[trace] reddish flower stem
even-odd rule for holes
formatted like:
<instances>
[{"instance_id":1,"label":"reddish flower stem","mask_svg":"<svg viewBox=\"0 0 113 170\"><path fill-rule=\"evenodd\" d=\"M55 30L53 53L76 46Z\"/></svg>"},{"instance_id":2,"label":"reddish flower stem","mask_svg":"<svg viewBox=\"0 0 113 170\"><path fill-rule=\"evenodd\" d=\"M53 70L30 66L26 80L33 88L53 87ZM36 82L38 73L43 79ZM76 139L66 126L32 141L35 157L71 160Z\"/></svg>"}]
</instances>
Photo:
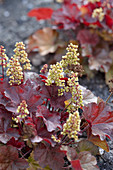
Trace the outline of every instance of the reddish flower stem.
<instances>
[{"instance_id":1,"label":"reddish flower stem","mask_svg":"<svg viewBox=\"0 0 113 170\"><path fill-rule=\"evenodd\" d=\"M3 62L3 58L2 60L2 77L4 80L4 73Z\"/></svg>"}]
</instances>

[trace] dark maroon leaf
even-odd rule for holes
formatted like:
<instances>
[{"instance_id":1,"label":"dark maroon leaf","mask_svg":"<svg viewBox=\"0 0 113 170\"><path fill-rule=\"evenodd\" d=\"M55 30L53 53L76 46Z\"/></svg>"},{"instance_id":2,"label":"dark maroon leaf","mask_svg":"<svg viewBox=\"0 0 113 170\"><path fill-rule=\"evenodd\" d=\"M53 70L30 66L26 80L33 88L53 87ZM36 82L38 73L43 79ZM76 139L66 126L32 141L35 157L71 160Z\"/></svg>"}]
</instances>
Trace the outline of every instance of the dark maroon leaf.
<instances>
[{"instance_id":1,"label":"dark maroon leaf","mask_svg":"<svg viewBox=\"0 0 113 170\"><path fill-rule=\"evenodd\" d=\"M28 118L30 119L25 120L25 124L26 128L24 128L24 131L25 135L27 134L29 138L30 138L33 143L38 142L38 143L43 140L46 141L52 145L56 144L52 141L51 137L52 133L50 132L48 132L48 131L45 124L44 123L43 118L39 117L37 117L33 115L33 118Z\"/></svg>"},{"instance_id":2,"label":"dark maroon leaf","mask_svg":"<svg viewBox=\"0 0 113 170\"><path fill-rule=\"evenodd\" d=\"M84 118L89 122L90 122L92 131L93 136L94 135L99 135L101 140L104 140L106 136L107 136L113 140L113 111L110 110L112 109L103 102L98 103L100 104L92 103L91 103L86 106L85 105L83 109L83 113L82 113Z\"/></svg>"},{"instance_id":3,"label":"dark maroon leaf","mask_svg":"<svg viewBox=\"0 0 113 170\"><path fill-rule=\"evenodd\" d=\"M64 93L64 95L62 96L58 96L58 89L61 87L59 87L54 84L50 86L43 85L42 88L42 98L45 98L50 100L50 103L53 108L58 109L59 108L60 109L64 109L65 105L64 101L65 101L71 98L71 94L69 93Z\"/></svg>"},{"instance_id":4,"label":"dark maroon leaf","mask_svg":"<svg viewBox=\"0 0 113 170\"><path fill-rule=\"evenodd\" d=\"M22 101L23 100L25 100L27 104L28 107L27 107L30 113L34 112L35 111L36 111L37 106L41 104L42 102L42 100L40 94L40 89L38 87L38 83L36 87L36 83L31 82L33 81L27 80L25 84L21 84L20 86L13 86L7 89L6 88L5 95L6 97L10 99L10 102L8 102L6 107L8 110L13 112L16 113L18 107Z\"/></svg>"},{"instance_id":5,"label":"dark maroon leaf","mask_svg":"<svg viewBox=\"0 0 113 170\"><path fill-rule=\"evenodd\" d=\"M8 143L6 142L8 141L12 138L10 137L14 137L18 138L19 136L19 131L17 129L13 128L11 128L12 118L12 113L5 109L6 108L2 105L0 105L0 141L4 143Z\"/></svg>"},{"instance_id":6,"label":"dark maroon leaf","mask_svg":"<svg viewBox=\"0 0 113 170\"><path fill-rule=\"evenodd\" d=\"M28 162L24 159L18 158L20 159L18 159L15 161L14 162L12 165L12 169L17 170L22 170L20 169L25 170L27 170L25 169L29 167Z\"/></svg>"},{"instance_id":7,"label":"dark maroon leaf","mask_svg":"<svg viewBox=\"0 0 113 170\"><path fill-rule=\"evenodd\" d=\"M36 117L40 117L44 119L43 120L46 126L48 131L51 132L57 128L57 127L61 128L62 127L60 123L60 116L58 112L53 111L49 111L46 106L38 106L38 109L36 113Z\"/></svg>"},{"instance_id":8,"label":"dark maroon leaf","mask_svg":"<svg viewBox=\"0 0 113 170\"><path fill-rule=\"evenodd\" d=\"M18 152L16 148L12 146L8 146L4 145L5 146L1 146L0 149L0 166L1 170L7 170L5 169L12 170L21 170L21 169L25 170L28 166L27 160L26 162L25 159L22 159L18 157Z\"/></svg>"},{"instance_id":9,"label":"dark maroon leaf","mask_svg":"<svg viewBox=\"0 0 113 170\"><path fill-rule=\"evenodd\" d=\"M20 140L15 140L15 138L13 136L7 143L7 145L11 145L17 148L17 149L21 149L25 146L24 142L18 141Z\"/></svg>"},{"instance_id":10,"label":"dark maroon leaf","mask_svg":"<svg viewBox=\"0 0 113 170\"><path fill-rule=\"evenodd\" d=\"M61 112L61 117L60 122L61 120L62 124L64 124L69 116L69 113L64 111L65 112Z\"/></svg>"},{"instance_id":11,"label":"dark maroon leaf","mask_svg":"<svg viewBox=\"0 0 113 170\"><path fill-rule=\"evenodd\" d=\"M8 82L8 78L4 78L3 80L0 80L0 92L2 92L7 88L10 86Z\"/></svg>"},{"instance_id":12,"label":"dark maroon leaf","mask_svg":"<svg viewBox=\"0 0 113 170\"><path fill-rule=\"evenodd\" d=\"M40 166L44 168L45 167L48 165L51 169L58 170L62 170L62 169L64 165L64 158L65 154L64 152L60 150L60 146L51 147L48 143L48 145L41 143L37 145L34 151L34 156L35 160L38 160Z\"/></svg>"},{"instance_id":13,"label":"dark maroon leaf","mask_svg":"<svg viewBox=\"0 0 113 170\"><path fill-rule=\"evenodd\" d=\"M6 108L7 103L10 102L10 99L6 97L4 91L2 92L0 92L0 104L4 105ZM5 88L5 90L6 90L6 89Z\"/></svg>"}]
</instances>

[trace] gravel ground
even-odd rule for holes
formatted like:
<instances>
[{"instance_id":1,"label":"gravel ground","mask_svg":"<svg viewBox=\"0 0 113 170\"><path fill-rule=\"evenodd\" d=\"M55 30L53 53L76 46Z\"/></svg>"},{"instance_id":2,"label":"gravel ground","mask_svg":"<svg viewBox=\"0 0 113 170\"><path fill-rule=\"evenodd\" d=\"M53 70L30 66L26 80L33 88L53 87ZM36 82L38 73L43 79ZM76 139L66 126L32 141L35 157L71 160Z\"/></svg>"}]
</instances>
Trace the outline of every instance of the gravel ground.
<instances>
[{"instance_id":1,"label":"gravel ground","mask_svg":"<svg viewBox=\"0 0 113 170\"><path fill-rule=\"evenodd\" d=\"M44 21L37 22L35 18L31 18L27 17L27 13L33 8L45 6L56 8L58 7L58 4L54 4L54 0L4 0L4 2L0 4L0 45L4 45L7 51L7 55L10 56L13 54L13 49L16 42L21 41L25 41L28 37L29 36L38 29L48 26L46 22ZM94 78L89 80L85 77L84 76L81 80L80 78L80 84L86 87L92 91L95 95L100 97L105 100L106 100L109 94L109 92L108 88L105 83L104 76L104 74L99 73L97 74L96 74ZM109 140L110 152L108 153L104 152L103 158L99 158L98 161L98 166L99 164L101 170L113 170L113 142Z\"/></svg>"},{"instance_id":2,"label":"gravel ground","mask_svg":"<svg viewBox=\"0 0 113 170\"><path fill-rule=\"evenodd\" d=\"M13 54L12 51L14 47L16 41L23 41L27 39L28 37L29 36L38 29L39 29L47 25L45 21L43 21L37 22L35 18L29 18L27 15L27 14L31 9L42 6L46 6L53 7L54 5L54 0L3 0L3 3L0 4L0 44L4 45L7 50L7 54L10 56Z\"/></svg>"}]
</instances>

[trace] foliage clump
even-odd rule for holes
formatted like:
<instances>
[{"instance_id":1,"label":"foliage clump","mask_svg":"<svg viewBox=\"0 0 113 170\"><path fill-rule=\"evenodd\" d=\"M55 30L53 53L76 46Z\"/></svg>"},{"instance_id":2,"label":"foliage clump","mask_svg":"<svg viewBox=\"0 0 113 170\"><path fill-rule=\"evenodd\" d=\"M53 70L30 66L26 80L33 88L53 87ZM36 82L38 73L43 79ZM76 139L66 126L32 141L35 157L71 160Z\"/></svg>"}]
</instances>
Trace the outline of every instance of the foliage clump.
<instances>
[{"instance_id":1,"label":"foliage clump","mask_svg":"<svg viewBox=\"0 0 113 170\"><path fill-rule=\"evenodd\" d=\"M71 44L68 45L66 55L62 57L62 60L53 65L49 68L47 64L40 70L42 74L38 75L37 73L29 72L25 72L23 69L23 65L27 62L30 67L30 63L25 52L21 52L25 49L23 43L17 43L15 54L9 61L8 67L9 67L7 72L12 73L11 63L15 64L14 68L21 67L23 79L19 84L20 80L17 76L20 72L13 75L13 79L8 75L10 80L2 75L0 82L0 120L1 124L0 129L0 162L2 169L25 169L29 170L36 169L45 169L54 170L63 169L65 164L64 157L68 160L69 164L65 166L65 169L83 169L89 167L92 169L99 169L96 160L95 155L99 154L99 147L108 152L109 148L106 140L106 136L113 140L113 112L109 106L103 101L98 99L87 89L79 85L79 76L83 70L81 68L79 62L78 46ZM5 63L1 62L1 66L3 67ZM21 59L24 55L24 59ZM94 103L94 99L96 99Z\"/></svg>"}]
</instances>

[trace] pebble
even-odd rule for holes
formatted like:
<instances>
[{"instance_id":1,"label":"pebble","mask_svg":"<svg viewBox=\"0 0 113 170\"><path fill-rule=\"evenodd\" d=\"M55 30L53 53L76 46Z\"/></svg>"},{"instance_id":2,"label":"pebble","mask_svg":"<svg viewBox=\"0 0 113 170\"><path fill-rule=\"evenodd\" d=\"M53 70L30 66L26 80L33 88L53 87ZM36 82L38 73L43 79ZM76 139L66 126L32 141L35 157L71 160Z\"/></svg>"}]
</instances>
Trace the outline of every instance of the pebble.
<instances>
[{"instance_id":1,"label":"pebble","mask_svg":"<svg viewBox=\"0 0 113 170\"><path fill-rule=\"evenodd\" d=\"M4 11L4 14L2 14L6 17L9 17L10 15L9 11Z\"/></svg>"},{"instance_id":2,"label":"pebble","mask_svg":"<svg viewBox=\"0 0 113 170\"><path fill-rule=\"evenodd\" d=\"M26 15L22 15L24 16L21 16L21 20L23 21L27 21L28 17Z\"/></svg>"},{"instance_id":3,"label":"pebble","mask_svg":"<svg viewBox=\"0 0 113 170\"><path fill-rule=\"evenodd\" d=\"M22 0L22 4L24 5L28 4L28 0Z\"/></svg>"},{"instance_id":4,"label":"pebble","mask_svg":"<svg viewBox=\"0 0 113 170\"><path fill-rule=\"evenodd\" d=\"M29 10L34 8L34 5L32 3L28 3L27 6L27 7Z\"/></svg>"}]
</instances>

